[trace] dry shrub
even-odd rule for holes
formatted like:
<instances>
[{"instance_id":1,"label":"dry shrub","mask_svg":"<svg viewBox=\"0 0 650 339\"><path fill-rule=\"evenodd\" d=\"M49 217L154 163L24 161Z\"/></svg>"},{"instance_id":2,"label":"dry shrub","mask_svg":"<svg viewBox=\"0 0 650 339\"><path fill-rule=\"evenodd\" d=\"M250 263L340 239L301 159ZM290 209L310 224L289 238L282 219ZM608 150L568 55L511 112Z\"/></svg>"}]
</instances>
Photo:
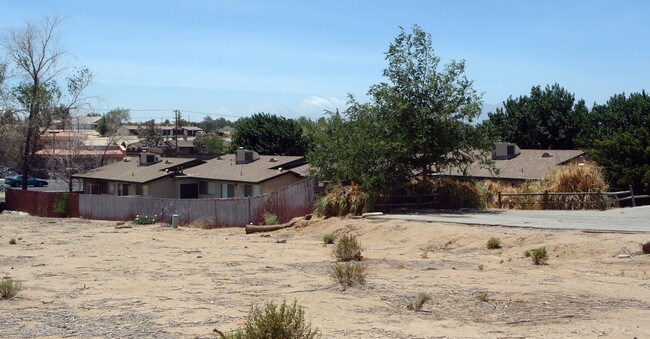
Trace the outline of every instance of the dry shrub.
<instances>
[{"instance_id":1,"label":"dry shrub","mask_svg":"<svg viewBox=\"0 0 650 339\"><path fill-rule=\"evenodd\" d=\"M214 220L209 218L198 218L191 222L188 226L188 227L193 228L205 229L209 229L213 228L215 224L216 224Z\"/></svg>"},{"instance_id":2,"label":"dry shrub","mask_svg":"<svg viewBox=\"0 0 650 339\"><path fill-rule=\"evenodd\" d=\"M350 261L358 261L362 260L361 247L355 236L351 235L344 235L339 238L334 249L333 250L333 254L337 260L345 262Z\"/></svg>"},{"instance_id":3,"label":"dry shrub","mask_svg":"<svg viewBox=\"0 0 650 339\"><path fill-rule=\"evenodd\" d=\"M9 299L14 297L24 289L22 284L20 281L16 281L11 278L5 277L0 284L0 297Z\"/></svg>"},{"instance_id":4,"label":"dry shrub","mask_svg":"<svg viewBox=\"0 0 650 339\"><path fill-rule=\"evenodd\" d=\"M345 289L348 287L355 285L364 285L366 282L366 266L360 263L356 262L347 262L343 263L336 263L331 265L329 274L332 279L337 282Z\"/></svg>"},{"instance_id":5,"label":"dry shrub","mask_svg":"<svg viewBox=\"0 0 650 339\"><path fill-rule=\"evenodd\" d=\"M409 310L417 312L421 310L424 304L430 300L431 300L432 296L430 293L424 292L420 292L415 299L410 301L406 304L406 308Z\"/></svg>"},{"instance_id":6,"label":"dry shrub","mask_svg":"<svg viewBox=\"0 0 650 339\"><path fill-rule=\"evenodd\" d=\"M650 254L650 241L648 242L647 242L641 245L641 246L643 253L648 254Z\"/></svg>"},{"instance_id":7,"label":"dry shrub","mask_svg":"<svg viewBox=\"0 0 650 339\"><path fill-rule=\"evenodd\" d=\"M305 320L303 307L298 306L296 300L290 306L284 301L278 308L273 302L269 302L263 307L253 306L249 312L246 321L245 327L229 335L220 334L221 338L233 339L238 338L298 338L305 339L321 337L320 331L316 328L312 328L310 323Z\"/></svg>"},{"instance_id":8,"label":"dry shrub","mask_svg":"<svg viewBox=\"0 0 650 339\"><path fill-rule=\"evenodd\" d=\"M482 195L477 186L477 185L470 181L464 181L447 178L443 178L433 182L432 193L437 194L440 203L439 207L443 209L477 208L481 208L485 206Z\"/></svg>"},{"instance_id":9,"label":"dry shrub","mask_svg":"<svg viewBox=\"0 0 650 339\"><path fill-rule=\"evenodd\" d=\"M361 190L360 186L354 184L347 186L338 184L330 187L330 188L326 194L317 200L315 208L315 214L318 216L328 217L337 216L344 216L349 214L358 215L370 211L372 203L371 202L371 198L369 194Z\"/></svg>"},{"instance_id":10,"label":"dry shrub","mask_svg":"<svg viewBox=\"0 0 650 339\"><path fill-rule=\"evenodd\" d=\"M484 181L481 185L487 203L487 207L491 208L498 207L498 193L532 193L541 194L545 192L552 193L587 192L607 191L608 187L604 179L603 172L600 167L592 163L574 163L552 168L541 181L527 181L519 186L488 180ZM576 195L548 196L549 201L556 202L545 208L556 209L592 209L599 208L598 203L575 203L595 200L594 195L574 194ZM502 196L502 207L512 209L542 209L543 195L537 196ZM610 204L604 195L604 203ZM533 204L524 204L520 202L533 202Z\"/></svg>"}]
</instances>

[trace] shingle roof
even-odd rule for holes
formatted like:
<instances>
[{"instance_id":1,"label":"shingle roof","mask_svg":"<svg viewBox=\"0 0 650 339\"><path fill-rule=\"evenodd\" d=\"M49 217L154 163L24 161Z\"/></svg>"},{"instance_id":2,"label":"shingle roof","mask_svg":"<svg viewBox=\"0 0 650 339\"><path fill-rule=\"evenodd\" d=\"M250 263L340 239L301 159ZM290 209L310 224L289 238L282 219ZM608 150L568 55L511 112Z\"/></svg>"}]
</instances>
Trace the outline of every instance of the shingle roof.
<instances>
[{"instance_id":1,"label":"shingle roof","mask_svg":"<svg viewBox=\"0 0 650 339\"><path fill-rule=\"evenodd\" d=\"M582 150L549 150L527 149L521 149L521 154L509 160L494 160L495 166L498 170L498 174L492 174L486 169L481 168L477 165L472 165L468 170L468 176L479 178L492 178L522 180L541 180L552 167L564 164L585 154ZM446 173L439 173L444 175L461 176L462 172L456 169L452 169Z\"/></svg>"},{"instance_id":2,"label":"shingle roof","mask_svg":"<svg viewBox=\"0 0 650 339\"><path fill-rule=\"evenodd\" d=\"M236 158L235 154L227 154L227 155L209 160L204 164L193 167L184 171L184 174L189 177L226 181L254 183L259 183L287 173L292 173L288 167L299 165L304 161L304 157L300 156L278 156L260 155L260 159L246 164L236 164Z\"/></svg>"},{"instance_id":3,"label":"shingle roof","mask_svg":"<svg viewBox=\"0 0 650 339\"><path fill-rule=\"evenodd\" d=\"M118 162L94 169L87 172L74 175L75 178L96 179L115 181L138 183L144 183L174 174L170 171L168 174L165 170L180 166L185 166L198 160L191 158L163 158L161 162L147 166L139 166L139 157L127 157L124 161Z\"/></svg>"}]
</instances>

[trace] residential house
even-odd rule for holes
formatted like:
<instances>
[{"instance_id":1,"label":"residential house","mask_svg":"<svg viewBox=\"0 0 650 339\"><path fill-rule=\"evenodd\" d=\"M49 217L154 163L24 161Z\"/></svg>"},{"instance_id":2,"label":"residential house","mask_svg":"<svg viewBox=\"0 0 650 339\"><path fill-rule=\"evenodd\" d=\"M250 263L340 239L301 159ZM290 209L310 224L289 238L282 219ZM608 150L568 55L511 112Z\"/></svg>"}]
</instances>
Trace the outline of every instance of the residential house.
<instances>
[{"instance_id":1,"label":"residential house","mask_svg":"<svg viewBox=\"0 0 650 339\"><path fill-rule=\"evenodd\" d=\"M492 172L488 169L480 167L478 164L471 164L467 169L465 174L459 169L453 168L435 175L439 176L462 177L470 177L476 179L489 179L501 181L505 183L516 185L520 184L528 180L542 180L549 170L576 161L580 162L585 160L586 154L580 150L551 150L529 149L520 149L515 143L500 142L495 145L495 150L492 157L496 171Z\"/></svg>"},{"instance_id":2,"label":"residential house","mask_svg":"<svg viewBox=\"0 0 650 339\"><path fill-rule=\"evenodd\" d=\"M295 183L303 179L308 171L308 167L303 156L280 156L260 155L253 151L240 149L234 154L229 154L209 160L205 163L186 170L185 174L189 180L194 178L197 191L196 198L220 198L257 196L272 192L278 189Z\"/></svg>"},{"instance_id":3,"label":"residential house","mask_svg":"<svg viewBox=\"0 0 650 339\"><path fill-rule=\"evenodd\" d=\"M180 140L171 139L164 142L165 146L165 154L176 155L174 154L183 155L187 155L194 154L198 153L194 145L194 140L186 140L178 139Z\"/></svg>"},{"instance_id":4,"label":"residential house","mask_svg":"<svg viewBox=\"0 0 650 339\"><path fill-rule=\"evenodd\" d=\"M73 176L83 180L84 194L139 195L161 198L222 198L256 196L272 192L302 180L308 171L308 167L303 156L274 156L260 155L252 151L240 149L234 154L230 154L204 161L192 158L170 158L150 153L141 153L139 157L130 157L121 162L112 164Z\"/></svg>"},{"instance_id":5,"label":"residential house","mask_svg":"<svg viewBox=\"0 0 650 339\"><path fill-rule=\"evenodd\" d=\"M72 118L73 124L73 129L80 131L96 131L98 126L99 122L102 118L101 116L92 116L90 117L80 117Z\"/></svg>"},{"instance_id":6,"label":"residential house","mask_svg":"<svg viewBox=\"0 0 650 339\"><path fill-rule=\"evenodd\" d=\"M82 179L83 183L83 190L85 194L105 194L122 196L129 195L140 195L161 198L174 198L179 197L181 188L174 178L183 176L184 169L201 164L201 160L189 158L163 158L159 155L145 152L138 157L126 157L123 161L114 163L82 173L74 175L73 178Z\"/></svg>"}]
</instances>

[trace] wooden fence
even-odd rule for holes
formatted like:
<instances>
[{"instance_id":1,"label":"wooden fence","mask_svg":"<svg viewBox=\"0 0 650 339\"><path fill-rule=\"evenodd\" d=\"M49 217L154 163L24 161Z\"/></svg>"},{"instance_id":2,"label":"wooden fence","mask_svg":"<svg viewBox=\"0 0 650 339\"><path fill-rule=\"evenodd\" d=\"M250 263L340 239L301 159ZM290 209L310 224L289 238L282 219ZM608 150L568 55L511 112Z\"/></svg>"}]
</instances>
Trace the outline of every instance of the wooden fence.
<instances>
[{"instance_id":1,"label":"wooden fence","mask_svg":"<svg viewBox=\"0 0 650 339\"><path fill-rule=\"evenodd\" d=\"M538 205L543 209L599 209L603 210L610 207L619 206L622 201L630 201L632 207L637 206L637 200L650 198L650 195L635 195L631 185L628 191L606 192L597 191L595 192L571 192L553 193L549 192L539 193L498 193L498 208L502 209L504 205ZM503 198L511 198L506 200Z\"/></svg>"},{"instance_id":2,"label":"wooden fence","mask_svg":"<svg viewBox=\"0 0 650 339\"><path fill-rule=\"evenodd\" d=\"M156 215L159 221L170 222L173 214L178 214L183 225L200 219L203 225L214 227L240 227L251 223L260 224L264 222L264 212L276 213L280 222L285 222L295 217L312 213L315 199L314 191L315 179L307 179L274 192L261 196L242 198L212 199L169 199L134 196L95 195L71 193L69 201L69 216L88 219L126 221L134 219L136 215ZM14 190L7 190L7 209L21 211L44 217L62 217L53 212L53 205L63 192L45 192Z\"/></svg>"},{"instance_id":3,"label":"wooden fence","mask_svg":"<svg viewBox=\"0 0 650 339\"><path fill-rule=\"evenodd\" d=\"M392 210L410 210L429 209L436 208L440 203L438 194L421 194L417 195L388 195L375 197L373 206L376 211L389 212Z\"/></svg>"}]
</instances>

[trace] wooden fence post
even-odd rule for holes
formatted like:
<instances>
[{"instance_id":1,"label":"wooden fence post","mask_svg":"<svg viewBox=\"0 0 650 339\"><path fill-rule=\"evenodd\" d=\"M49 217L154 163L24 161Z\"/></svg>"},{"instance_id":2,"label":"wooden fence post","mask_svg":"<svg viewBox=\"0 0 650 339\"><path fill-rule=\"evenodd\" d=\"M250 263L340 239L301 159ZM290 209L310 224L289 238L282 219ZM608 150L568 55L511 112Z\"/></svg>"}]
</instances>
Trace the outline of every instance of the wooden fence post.
<instances>
[{"instance_id":1,"label":"wooden fence post","mask_svg":"<svg viewBox=\"0 0 650 339\"><path fill-rule=\"evenodd\" d=\"M629 188L631 199L632 207L636 207L635 198L633 188L631 184L630 183Z\"/></svg>"},{"instance_id":2,"label":"wooden fence post","mask_svg":"<svg viewBox=\"0 0 650 339\"><path fill-rule=\"evenodd\" d=\"M545 210L547 209L547 205L549 202L549 197L548 192L546 189L544 192L543 198L542 209Z\"/></svg>"},{"instance_id":3,"label":"wooden fence post","mask_svg":"<svg viewBox=\"0 0 650 339\"><path fill-rule=\"evenodd\" d=\"M600 210L604 210L604 206L603 201L602 191L600 189L598 190L597 191L597 199L598 207Z\"/></svg>"},{"instance_id":4,"label":"wooden fence post","mask_svg":"<svg viewBox=\"0 0 650 339\"><path fill-rule=\"evenodd\" d=\"M502 194L499 190L498 195L498 208L501 209L502 207Z\"/></svg>"}]
</instances>

